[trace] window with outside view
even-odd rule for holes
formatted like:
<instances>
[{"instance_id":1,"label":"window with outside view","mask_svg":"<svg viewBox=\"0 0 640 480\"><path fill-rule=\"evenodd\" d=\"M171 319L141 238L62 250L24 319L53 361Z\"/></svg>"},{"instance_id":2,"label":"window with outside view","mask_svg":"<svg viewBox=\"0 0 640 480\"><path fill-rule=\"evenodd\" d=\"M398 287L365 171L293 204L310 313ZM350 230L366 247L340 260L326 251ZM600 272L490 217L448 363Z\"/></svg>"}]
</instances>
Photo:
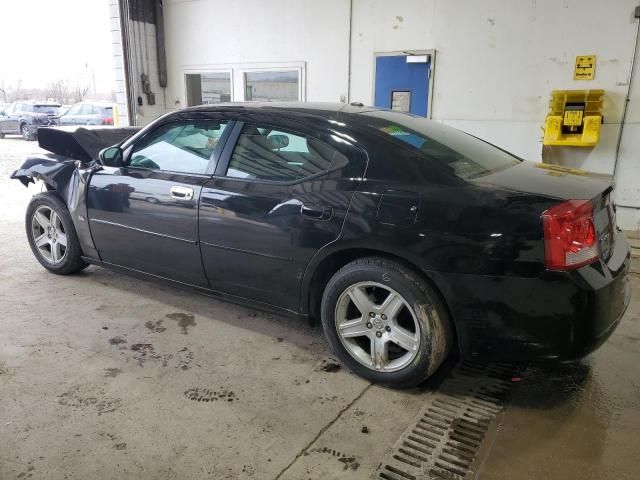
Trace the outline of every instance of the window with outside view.
<instances>
[{"instance_id":1,"label":"window with outside view","mask_svg":"<svg viewBox=\"0 0 640 480\"><path fill-rule=\"evenodd\" d=\"M299 73L296 69L290 71L257 71L245 73L245 101L299 101Z\"/></svg>"}]
</instances>

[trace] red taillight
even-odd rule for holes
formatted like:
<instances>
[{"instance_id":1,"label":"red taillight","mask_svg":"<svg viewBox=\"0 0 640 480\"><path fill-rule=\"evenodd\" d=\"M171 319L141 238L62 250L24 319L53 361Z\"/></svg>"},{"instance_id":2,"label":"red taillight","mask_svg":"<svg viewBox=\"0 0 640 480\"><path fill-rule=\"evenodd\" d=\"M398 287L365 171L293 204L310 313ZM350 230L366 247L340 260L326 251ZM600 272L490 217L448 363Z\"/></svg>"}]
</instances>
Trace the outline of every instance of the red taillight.
<instances>
[{"instance_id":1,"label":"red taillight","mask_svg":"<svg viewBox=\"0 0 640 480\"><path fill-rule=\"evenodd\" d=\"M599 254L598 242L593 219L593 207L591 202L587 200L569 200L551 208L542 214L545 246L545 261L547 269L560 270L574 269L592 262L598 258Z\"/></svg>"},{"instance_id":2,"label":"red taillight","mask_svg":"<svg viewBox=\"0 0 640 480\"><path fill-rule=\"evenodd\" d=\"M113 118L104 118L102 122L103 125L113 125Z\"/></svg>"}]
</instances>

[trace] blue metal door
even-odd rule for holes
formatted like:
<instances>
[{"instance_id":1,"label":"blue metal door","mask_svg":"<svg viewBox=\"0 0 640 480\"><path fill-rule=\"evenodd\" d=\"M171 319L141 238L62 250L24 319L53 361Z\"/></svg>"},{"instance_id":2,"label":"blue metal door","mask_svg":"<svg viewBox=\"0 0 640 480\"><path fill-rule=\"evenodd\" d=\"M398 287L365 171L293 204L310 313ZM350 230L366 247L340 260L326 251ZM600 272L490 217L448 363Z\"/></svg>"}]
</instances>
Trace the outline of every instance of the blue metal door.
<instances>
[{"instance_id":1,"label":"blue metal door","mask_svg":"<svg viewBox=\"0 0 640 480\"><path fill-rule=\"evenodd\" d=\"M375 106L402 111L406 111L423 116L427 116L428 106L428 91L430 67L430 56L412 56L400 55L398 56L376 56L375 93Z\"/></svg>"}]
</instances>

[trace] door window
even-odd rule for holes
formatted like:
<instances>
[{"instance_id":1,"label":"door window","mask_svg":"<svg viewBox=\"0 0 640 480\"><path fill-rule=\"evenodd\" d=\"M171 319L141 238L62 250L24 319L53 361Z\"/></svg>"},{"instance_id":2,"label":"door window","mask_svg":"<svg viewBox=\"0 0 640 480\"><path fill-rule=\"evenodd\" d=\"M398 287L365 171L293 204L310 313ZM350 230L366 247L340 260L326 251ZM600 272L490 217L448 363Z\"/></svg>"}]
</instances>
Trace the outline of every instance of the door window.
<instances>
[{"instance_id":1,"label":"door window","mask_svg":"<svg viewBox=\"0 0 640 480\"><path fill-rule=\"evenodd\" d=\"M82 106L83 105L77 104L69 108L65 115L78 115Z\"/></svg>"},{"instance_id":2,"label":"door window","mask_svg":"<svg viewBox=\"0 0 640 480\"><path fill-rule=\"evenodd\" d=\"M331 146L319 140L304 135L278 130L265 126L246 124L243 128L231 157L227 173L228 177L277 181L293 181L320 173L338 165L345 165L347 160L344 155Z\"/></svg>"},{"instance_id":3,"label":"door window","mask_svg":"<svg viewBox=\"0 0 640 480\"><path fill-rule=\"evenodd\" d=\"M148 135L135 145L130 158L129 166L133 167L192 174L204 174L207 169L209 162L227 124L211 120L173 122L163 125Z\"/></svg>"},{"instance_id":4,"label":"door window","mask_svg":"<svg viewBox=\"0 0 640 480\"><path fill-rule=\"evenodd\" d=\"M93 114L93 109L92 105L88 104L83 104L80 109L79 115L89 115Z\"/></svg>"}]
</instances>

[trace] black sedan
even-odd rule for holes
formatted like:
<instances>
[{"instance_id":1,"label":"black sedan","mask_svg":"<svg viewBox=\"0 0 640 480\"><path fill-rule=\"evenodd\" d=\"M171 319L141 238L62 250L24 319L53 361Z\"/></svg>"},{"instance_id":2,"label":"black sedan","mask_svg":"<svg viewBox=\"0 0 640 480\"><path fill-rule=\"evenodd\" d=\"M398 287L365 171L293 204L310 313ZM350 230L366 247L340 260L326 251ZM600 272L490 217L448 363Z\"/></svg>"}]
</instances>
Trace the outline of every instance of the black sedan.
<instances>
[{"instance_id":1,"label":"black sedan","mask_svg":"<svg viewBox=\"0 0 640 480\"><path fill-rule=\"evenodd\" d=\"M575 359L593 351L614 331L629 301L627 271L631 260L625 236L616 228L611 183L588 173L527 162L470 135L412 115L354 105L330 104L232 104L192 108L168 114L96 156L95 146L111 144L100 130L41 131L41 145L67 157L53 154L30 158L12 176L24 182L42 179L49 191L34 196L26 213L26 228L30 245L39 262L53 273L71 274L93 264L194 289L199 292L279 312L321 319L326 337L338 357L354 371L372 381L393 386L416 385L433 373L451 351L466 357L504 360Z\"/></svg>"}]
</instances>

